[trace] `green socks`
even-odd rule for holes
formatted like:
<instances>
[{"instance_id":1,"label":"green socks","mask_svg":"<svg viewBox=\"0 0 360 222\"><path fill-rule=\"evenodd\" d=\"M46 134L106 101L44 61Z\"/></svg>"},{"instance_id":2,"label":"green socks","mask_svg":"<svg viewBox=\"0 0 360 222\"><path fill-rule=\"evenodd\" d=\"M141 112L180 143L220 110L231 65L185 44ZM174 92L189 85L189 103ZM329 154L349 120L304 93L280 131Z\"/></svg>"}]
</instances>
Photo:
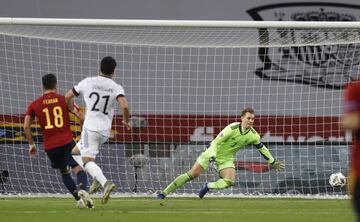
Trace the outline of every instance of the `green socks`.
<instances>
[{"instance_id":1,"label":"green socks","mask_svg":"<svg viewBox=\"0 0 360 222\"><path fill-rule=\"evenodd\" d=\"M181 187L186 183L191 180L194 179L190 173L185 173L180 175L177 178L167 186L162 192L165 196L169 194L175 190ZM230 187L234 185L235 184L234 181L226 179L220 179L215 182L208 183L208 185L207 185L209 189L222 189Z\"/></svg>"},{"instance_id":2,"label":"green socks","mask_svg":"<svg viewBox=\"0 0 360 222\"><path fill-rule=\"evenodd\" d=\"M232 180L224 179L220 179L215 182L211 182L207 184L209 185L207 185L209 189L222 189L227 188L234 185L235 184Z\"/></svg>"},{"instance_id":3,"label":"green socks","mask_svg":"<svg viewBox=\"0 0 360 222\"><path fill-rule=\"evenodd\" d=\"M186 183L191 180L194 179L191 174L187 173L185 173L180 175L179 175L176 179L165 188L162 193L165 195L167 195L172 192L176 189L181 187Z\"/></svg>"}]
</instances>

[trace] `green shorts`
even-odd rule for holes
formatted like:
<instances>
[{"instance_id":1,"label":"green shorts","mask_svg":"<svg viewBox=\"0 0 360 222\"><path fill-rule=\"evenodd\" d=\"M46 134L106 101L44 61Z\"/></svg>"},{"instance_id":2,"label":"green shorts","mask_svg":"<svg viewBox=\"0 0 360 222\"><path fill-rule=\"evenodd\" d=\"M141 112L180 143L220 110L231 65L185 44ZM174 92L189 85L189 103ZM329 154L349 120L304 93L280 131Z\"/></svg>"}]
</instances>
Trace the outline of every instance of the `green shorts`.
<instances>
[{"instance_id":1,"label":"green shorts","mask_svg":"<svg viewBox=\"0 0 360 222\"><path fill-rule=\"evenodd\" d=\"M233 168L235 169L234 159L233 158L229 158L225 160L224 159L220 160L216 160L217 171L219 172L224 169L227 168ZM205 171L208 170L209 166L209 159L210 157L209 152L205 151L198 157L197 161L202 167Z\"/></svg>"}]
</instances>

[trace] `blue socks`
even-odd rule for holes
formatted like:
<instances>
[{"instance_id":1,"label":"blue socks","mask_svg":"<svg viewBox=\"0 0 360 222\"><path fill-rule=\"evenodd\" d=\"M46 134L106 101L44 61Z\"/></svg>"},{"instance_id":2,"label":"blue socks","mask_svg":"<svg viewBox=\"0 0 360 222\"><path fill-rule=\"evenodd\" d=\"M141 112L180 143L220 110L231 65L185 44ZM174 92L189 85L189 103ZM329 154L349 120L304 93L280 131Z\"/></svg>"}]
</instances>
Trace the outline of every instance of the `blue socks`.
<instances>
[{"instance_id":1,"label":"blue socks","mask_svg":"<svg viewBox=\"0 0 360 222\"><path fill-rule=\"evenodd\" d=\"M77 192L77 189L76 185L71 176L68 172L67 174L62 174L63 183L64 183L66 187L70 192L76 200L79 200L80 198Z\"/></svg>"},{"instance_id":2,"label":"blue socks","mask_svg":"<svg viewBox=\"0 0 360 222\"><path fill-rule=\"evenodd\" d=\"M77 172L77 181L79 188L79 189L87 191L88 189L88 182L87 175L84 170Z\"/></svg>"}]
</instances>

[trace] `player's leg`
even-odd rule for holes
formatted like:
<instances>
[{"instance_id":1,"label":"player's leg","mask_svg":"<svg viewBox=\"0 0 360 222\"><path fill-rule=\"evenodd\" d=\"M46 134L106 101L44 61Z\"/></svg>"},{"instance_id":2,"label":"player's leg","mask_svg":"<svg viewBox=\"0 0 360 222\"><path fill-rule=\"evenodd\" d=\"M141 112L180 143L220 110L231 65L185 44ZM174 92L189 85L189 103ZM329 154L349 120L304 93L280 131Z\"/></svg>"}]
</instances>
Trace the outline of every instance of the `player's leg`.
<instances>
[{"instance_id":1,"label":"player's leg","mask_svg":"<svg viewBox=\"0 0 360 222\"><path fill-rule=\"evenodd\" d=\"M357 220L360 221L360 183L359 179L355 177L353 180L354 185L353 186L353 197L352 195L353 201L353 205L356 212Z\"/></svg>"},{"instance_id":2,"label":"player's leg","mask_svg":"<svg viewBox=\"0 0 360 222\"><path fill-rule=\"evenodd\" d=\"M74 155L80 155L81 154L80 151L79 146L78 148L79 144L81 144L80 140L77 144L76 142L76 144L71 151L71 154Z\"/></svg>"},{"instance_id":3,"label":"player's leg","mask_svg":"<svg viewBox=\"0 0 360 222\"><path fill-rule=\"evenodd\" d=\"M96 180L100 183L102 187L104 187L106 182L107 182L107 178L104 175L100 167L95 163L95 159L87 156L82 156L82 159L84 163L84 169L90 174L92 178Z\"/></svg>"},{"instance_id":4,"label":"player's leg","mask_svg":"<svg viewBox=\"0 0 360 222\"><path fill-rule=\"evenodd\" d=\"M78 142L77 142L73 148L72 147L71 154L73 159L77 162L79 166L83 167L84 164L81 157L80 148L79 148L81 145L81 141L80 141Z\"/></svg>"},{"instance_id":5,"label":"player's leg","mask_svg":"<svg viewBox=\"0 0 360 222\"><path fill-rule=\"evenodd\" d=\"M74 140L71 143L67 145L67 149L68 151L66 154L66 162L69 167L70 165L73 171L77 176L77 182L79 189L87 191L88 189L88 179L86 174L84 170L80 164L83 162L81 161L79 165L79 160L77 161L75 160L74 155L71 155L75 152L73 151L81 153L80 152Z\"/></svg>"},{"instance_id":6,"label":"player's leg","mask_svg":"<svg viewBox=\"0 0 360 222\"><path fill-rule=\"evenodd\" d=\"M207 169L209 165L209 159L205 153L204 153L199 156L199 157L191 169L191 170L186 173L180 175L165 188L161 193L157 194L157 199L163 199L169 194L175 190L181 187L186 183L192 180L197 177L202 173L203 173L204 169Z\"/></svg>"},{"instance_id":7,"label":"player's leg","mask_svg":"<svg viewBox=\"0 0 360 222\"><path fill-rule=\"evenodd\" d=\"M176 178L159 194L157 198L160 199L162 199L169 194L175 190L181 187L186 183L192 180L201 174L202 170L201 166L196 162L190 171L186 173L180 175ZM164 196L163 198L161 195L161 194Z\"/></svg>"},{"instance_id":8,"label":"player's leg","mask_svg":"<svg viewBox=\"0 0 360 222\"><path fill-rule=\"evenodd\" d=\"M84 166L86 171L96 180L99 182L104 189L103 196L101 202L102 204L106 204L108 201L110 197L111 192L112 192L116 189L116 185L112 182L107 180L102 171L100 167L94 162L95 160L94 158L86 157L83 156L82 158L84 162Z\"/></svg>"},{"instance_id":9,"label":"player's leg","mask_svg":"<svg viewBox=\"0 0 360 222\"><path fill-rule=\"evenodd\" d=\"M73 155L71 155L71 150L73 146L71 146L71 148L67 154L66 158L67 160L68 165L70 165L77 176L77 180L80 191L79 189L78 194L80 198L81 198L87 207L88 208L94 208L94 204L92 199L90 197L89 193L87 192L88 182L87 176L83 168L74 160Z\"/></svg>"},{"instance_id":10,"label":"player's leg","mask_svg":"<svg viewBox=\"0 0 360 222\"><path fill-rule=\"evenodd\" d=\"M81 143L81 142L80 140L77 144L76 142L75 148L74 146L71 152L73 158L82 168L83 166L83 162L81 158L81 155L79 147Z\"/></svg>"},{"instance_id":11,"label":"player's leg","mask_svg":"<svg viewBox=\"0 0 360 222\"><path fill-rule=\"evenodd\" d=\"M91 184L88 191L90 193L88 194L93 194L99 191L101 187L101 184L95 179L94 179Z\"/></svg>"},{"instance_id":12,"label":"player's leg","mask_svg":"<svg viewBox=\"0 0 360 222\"><path fill-rule=\"evenodd\" d=\"M66 187L73 196L77 201L81 199L80 198L78 194L76 185L72 178L70 174L70 170L67 165L66 162L65 156L66 150L62 147L61 147L49 150L46 152L51 162L51 166L56 169L59 169L63 180L63 182Z\"/></svg>"},{"instance_id":13,"label":"player's leg","mask_svg":"<svg viewBox=\"0 0 360 222\"><path fill-rule=\"evenodd\" d=\"M92 178L100 182L103 188L104 187L107 180L103 173L101 169L95 162L96 157L99 152L100 147L106 140L101 134L83 129L81 136L80 146L79 146L83 164L84 169L90 174Z\"/></svg>"},{"instance_id":14,"label":"player's leg","mask_svg":"<svg viewBox=\"0 0 360 222\"><path fill-rule=\"evenodd\" d=\"M89 193L87 191L83 190L79 190L78 193L79 197L82 199L86 206L86 207L92 209L90 208L94 208L94 204L92 199L90 197Z\"/></svg>"},{"instance_id":15,"label":"player's leg","mask_svg":"<svg viewBox=\"0 0 360 222\"><path fill-rule=\"evenodd\" d=\"M228 168L226 168L220 171L220 179L215 182L212 182L208 183L208 188L211 189L224 189L233 186L235 183L235 177L236 173L234 168L230 167Z\"/></svg>"},{"instance_id":16,"label":"player's leg","mask_svg":"<svg viewBox=\"0 0 360 222\"><path fill-rule=\"evenodd\" d=\"M104 189L102 198L101 202L102 204L106 204L108 201L110 197L110 195L116 188L116 187L115 183L111 182L112 181L107 181L104 186Z\"/></svg>"},{"instance_id":17,"label":"player's leg","mask_svg":"<svg viewBox=\"0 0 360 222\"><path fill-rule=\"evenodd\" d=\"M72 169L77 176L77 182L79 189L88 191L88 181L87 176L83 168L78 165L75 166L71 166L72 168Z\"/></svg>"},{"instance_id":18,"label":"player's leg","mask_svg":"<svg viewBox=\"0 0 360 222\"><path fill-rule=\"evenodd\" d=\"M108 202L111 192L115 191L116 185L112 182L107 180L103 173L101 169L95 162L96 155L99 153L99 148L105 143L108 138L102 134L97 132L87 131L89 130L84 129L82 135L81 142L82 140L82 147L80 147L81 156L84 163L84 168L93 178L99 182L104 189L102 200L102 204L106 204Z\"/></svg>"},{"instance_id":19,"label":"player's leg","mask_svg":"<svg viewBox=\"0 0 360 222\"><path fill-rule=\"evenodd\" d=\"M220 177L217 181L204 184L204 186L200 189L199 194L199 198L203 198L207 192L211 189L224 189L233 186L235 183L235 177L236 173L235 168L233 161L229 161L224 163L218 164L219 173Z\"/></svg>"},{"instance_id":20,"label":"player's leg","mask_svg":"<svg viewBox=\"0 0 360 222\"><path fill-rule=\"evenodd\" d=\"M74 200L79 200L80 198L78 194L78 191L75 183L71 176L70 171L71 170L67 167L60 169L61 174L63 181L63 182L67 188L73 196L76 199Z\"/></svg>"},{"instance_id":21,"label":"player's leg","mask_svg":"<svg viewBox=\"0 0 360 222\"><path fill-rule=\"evenodd\" d=\"M82 167L84 166L84 164L81 157L80 148L82 146L81 139L72 150L71 154L72 154L73 159ZM91 194L98 192L98 191L101 187L101 184L95 179L94 178L88 190L88 193Z\"/></svg>"}]
</instances>

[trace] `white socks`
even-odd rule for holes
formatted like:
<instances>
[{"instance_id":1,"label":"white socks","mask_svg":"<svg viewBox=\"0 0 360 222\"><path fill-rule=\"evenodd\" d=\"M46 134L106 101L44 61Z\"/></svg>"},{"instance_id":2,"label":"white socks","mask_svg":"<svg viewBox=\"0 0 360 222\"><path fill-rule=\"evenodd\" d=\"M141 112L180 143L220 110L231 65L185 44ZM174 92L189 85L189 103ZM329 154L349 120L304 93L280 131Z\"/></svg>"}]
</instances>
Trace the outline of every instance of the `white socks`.
<instances>
[{"instance_id":1,"label":"white socks","mask_svg":"<svg viewBox=\"0 0 360 222\"><path fill-rule=\"evenodd\" d=\"M103 188L104 186L107 181L107 180L103 174L103 173L101 169L95 162L91 161L86 163L84 169L96 180L100 183Z\"/></svg>"}]
</instances>

